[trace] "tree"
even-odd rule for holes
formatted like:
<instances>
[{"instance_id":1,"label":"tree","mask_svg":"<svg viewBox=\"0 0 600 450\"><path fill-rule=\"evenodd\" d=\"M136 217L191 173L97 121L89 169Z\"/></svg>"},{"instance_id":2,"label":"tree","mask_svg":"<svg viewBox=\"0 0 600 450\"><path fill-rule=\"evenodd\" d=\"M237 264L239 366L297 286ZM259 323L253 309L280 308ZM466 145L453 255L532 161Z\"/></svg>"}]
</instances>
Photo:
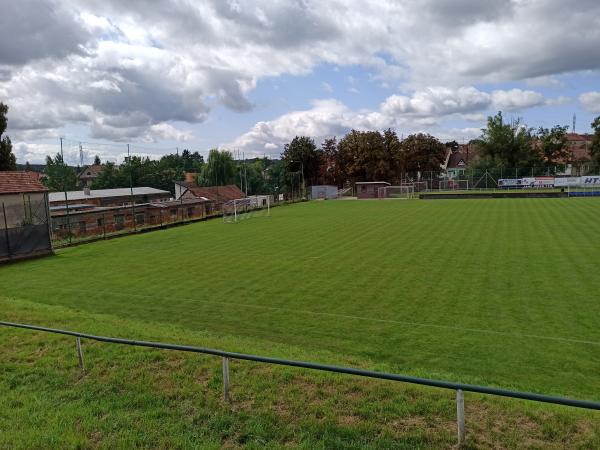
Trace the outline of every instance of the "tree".
<instances>
[{"instance_id":1,"label":"tree","mask_svg":"<svg viewBox=\"0 0 600 450\"><path fill-rule=\"evenodd\" d=\"M522 124L520 118L510 123L505 123L502 112L498 112L495 116L488 116L487 127L482 130L482 136L476 142L479 158L476 165L482 168L488 168L505 167L509 168L526 167L532 167L541 163L541 159L539 153L534 149L533 140L532 129L527 127Z\"/></svg>"},{"instance_id":2,"label":"tree","mask_svg":"<svg viewBox=\"0 0 600 450\"><path fill-rule=\"evenodd\" d=\"M7 118L8 106L1 102L0 103L0 171L7 171L16 170L16 158L12 151L12 144L10 138L7 136L2 137L7 127Z\"/></svg>"},{"instance_id":3,"label":"tree","mask_svg":"<svg viewBox=\"0 0 600 450\"><path fill-rule=\"evenodd\" d=\"M362 131L353 130L341 139L338 145L338 159L345 181L394 181L400 177L404 164L399 140L395 132L389 129L381 133L377 131Z\"/></svg>"},{"instance_id":4,"label":"tree","mask_svg":"<svg viewBox=\"0 0 600 450\"><path fill-rule=\"evenodd\" d=\"M419 133L410 135L405 139L401 143L405 166L407 172L422 174L429 171L432 175L438 175L441 171L441 164L445 161L446 153L446 146L436 138L428 134Z\"/></svg>"},{"instance_id":5,"label":"tree","mask_svg":"<svg viewBox=\"0 0 600 450\"><path fill-rule=\"evenodd\" d=\"M236 168L232 153L228 151L220 151L217 149L211 149L207 161L202 168L202 172L198 178L199 184L206 186L221 186L231 184L235 184L236 180Z\"/></svg>"},{"instance_id":6,"label":"tree","mask_svg":"<svg viewBox=\"0 0 600 450\"><path fill-rule=\"evenodd\" d=\"M52 192L61 191L66 191L75 190L77 187L77 176L74 170L66 164L65 164L62 156L59 152L54 159L50 156L47 156L46 163L45 173L47 176L44 181L44 183Z\"/></svg>"},{"instance_id":7,"label":"tree","mask_svg":"<svg viewBox=\"0 0 600 450\"><path fill-rule=\"evenodd\" d=\"M186 172L200 172L204 163L203 157L197 151L192 153L188 149L184 149L181 155L182 170Z\"/></svg>"},{"instance_id":8,"label":"tree","mask_svg":"<svg viewBox=\"0 0 600 450\"><path fill-rule=\"evenodd\" d=\"M343 174L339 163L338 146L337 140L334 136L333 138L325 139L321 145L320 159L319 164L319 175L318 173L319 182L325 184L341 186L343 182Z\"/></svg>"},{"instance_id":9,"label":"tree","mask_svg":"<svg viewBox=\"0 0 600 450\"><path fill-rule=\"evenodd\" d=\"M566 134L569 127L557 125L550 129L542 127L539 128L537 132L537 136L540 152L543 160L548 167L553 166L557 163L558 160L564 160L568 158L570 154L567 147L567 139Z\"/></svg>"},{"instance_id":10,"label":"tree","mask_svg":"<svg viewBox=\"0 0 600 450\"><path fill-rule=\"evenodd\" d=\"M455 140L451 141L449 141L445 143L445 146L454 152L458 151L460 147L457 141Z\"/></svg>"},{"instance_id":11,"label":"tree","mask_svg":"<svg viewBox=\"0 0 600 450\"><path fill-rule=\"evenodd\" d=\"M94 160L94 165L101 165L101 160L99 156L97 155L95 155Z\"/></svg>"},{"instance_id":12,"label":"tree","mask_svg":"<svg viewBox=\"0 0 600 450\"><path fill-rule=\"evenodd\" d=\"M104 165L98 176L93 180L92 185L92 189L109 189L119 187L125 187L125 183L124 178L119 172L119 170L113 162L108 162L104 164Z\"/></svg>"},{"instance_id":13,"label":"tree","mask_svg":"<svg viewBox=\"0 0 600 450\"><path fill-rule=\"evenodd\" d=\"M594 130L594 134L592 139L592 143L590 149L592 160L594 165L600 165L600 115L593 120L591 124L592 129Z\"/></svg>"},{"instance_id":14,"label":"tree","mask_svg":"<svg viewBox=\"0 0 600 450\"><path fill-rule=\"evenodd\" d=\"M284 169L287 175L288 183L295 183L292 173L299 173L301 177L301 181L305 182L303 188L307 185L316 184L318 179L320 159L320 154L312 138L305 136L295 136L292 141L284 146L284 150L281 156Z\"/></svg>"}]
</instances>

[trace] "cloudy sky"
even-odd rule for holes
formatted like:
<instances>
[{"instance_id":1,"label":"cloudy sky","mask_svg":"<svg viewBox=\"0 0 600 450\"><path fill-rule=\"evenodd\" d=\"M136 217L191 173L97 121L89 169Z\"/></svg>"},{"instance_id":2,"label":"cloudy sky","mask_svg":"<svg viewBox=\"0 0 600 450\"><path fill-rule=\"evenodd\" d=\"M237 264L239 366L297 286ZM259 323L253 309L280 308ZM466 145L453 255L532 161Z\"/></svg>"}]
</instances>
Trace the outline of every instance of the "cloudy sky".
<instances>
[{"instance_id":1,"label":"cloudy sky","mask_svg":"<svg viewBox=\"0 0 600 450\"><path fill-rule=\"evenodd\" d=\"M284 0L169 0L155 1L131 0L0 0L0 100L9 105L9 130L19 162L39 162L58 149L61 136L70 162L78 162L79 141L87 163L96 153L107 159L121 159L129 142L134 153L154 156L185 148L204 152L216 146L255 155L279 156L284 143L297 134L309 135L319 140L351 130L394 128L401 136L418 130L461 142L477 136L488 115L502 109L508 117L521 117L531 126L571 125L573 114L577 114L577 132L587 132L592 118L600 112L600 2L596 0L360 0Z\"/></svg>"}]
</instances>

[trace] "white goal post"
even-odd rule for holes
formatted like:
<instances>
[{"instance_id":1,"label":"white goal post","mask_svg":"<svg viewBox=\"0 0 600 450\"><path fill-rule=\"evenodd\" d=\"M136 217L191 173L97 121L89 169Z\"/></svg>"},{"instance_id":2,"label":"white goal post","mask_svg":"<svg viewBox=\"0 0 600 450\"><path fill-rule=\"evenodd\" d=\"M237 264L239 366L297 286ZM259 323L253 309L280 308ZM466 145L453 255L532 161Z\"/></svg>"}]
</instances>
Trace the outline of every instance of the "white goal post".
<instances>
[{"instance_id":1,"label":"white goal post","mask_svg":"<svg viewBox=\"0 0 600 450\"><path fill-rule=\"evenodd\" d=\"M378 199L410 199L414 197L415 190L413 185L390 186L387 186L378 188Z\"/></svg>"},{"instance_id":2,"label":"white goal post","mask_svg":"<svg viewBox=\"0 0 600 450\"><path fill-rule=\"evenodd\" d=\"M469 190L469 180L462 180L446 179L439 181L439 191L450 191L465 190Z\"/></svg>"},{"instance_id":3,"label":"white goal post","mask_svg":"<svg viewBox=\"0 0 600 450\"><path fill-rule=\"evenodd\" d=\"M235 223L250 218L260 216L270 216L271 195L256 195L244 198L231 200L224 203L222 209L224 223Z\"/></svg>"}]
</instances>

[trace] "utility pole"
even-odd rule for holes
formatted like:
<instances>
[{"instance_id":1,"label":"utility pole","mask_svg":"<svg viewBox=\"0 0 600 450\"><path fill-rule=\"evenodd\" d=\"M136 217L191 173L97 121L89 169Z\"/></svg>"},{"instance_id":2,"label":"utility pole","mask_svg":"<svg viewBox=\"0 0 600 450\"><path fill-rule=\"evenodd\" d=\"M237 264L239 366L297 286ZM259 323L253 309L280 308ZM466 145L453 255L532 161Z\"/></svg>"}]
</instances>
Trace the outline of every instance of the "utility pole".
<instances>
[{"instance_id":1,"label":"utility pole","mask_svg":"<svg viewBox=\"0 0 600 450\"><path fill-rule=\"evenodd\" d=\"M245 152L244 155L244 169L245 187L245 194L247 197L248 193L248 185L247 172L247 168L245 156Z\"/></svg>"},{"instance_id":2,"label":"utility pole","mask_svg":"<svg viewBox=\"0 0 600 450\"><path fill-rule=\"evenodd\" d=\"M302 198L303 200L306 199L306 190L304 174L304 166L303 161L301 161L301 165L302 181L303 191Z\"/></svg>"},{"instance_id":3,"label":"utility pole","mask_svg":"<svg viewBox=\"0 0 600 450\"><path fill-rule=\"evenodd\" d=\"M65 200L66 212L67 220L68 238L70 244L72 239L71 234L71 229L70 218L68 198L65 181L65 173L63 172L62 178L62 182ZM62 162L64 169L62 170L68 169L64 159L63 146L63 139L64 138L60 137L60 150Z\"/></svg>"}]
</instances>

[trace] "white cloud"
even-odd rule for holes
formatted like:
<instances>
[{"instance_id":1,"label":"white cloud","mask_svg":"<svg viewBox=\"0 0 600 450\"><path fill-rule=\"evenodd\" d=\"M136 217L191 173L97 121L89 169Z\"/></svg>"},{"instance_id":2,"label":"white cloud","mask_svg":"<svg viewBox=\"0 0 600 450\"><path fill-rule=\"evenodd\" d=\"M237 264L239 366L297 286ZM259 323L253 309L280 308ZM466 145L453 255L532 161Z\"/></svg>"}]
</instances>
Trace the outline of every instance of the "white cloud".
<instances>
[{"instance_id":1,"label":"white cloud","mask_svg":"<svg viewBox=\"0 0 600 450\"><path fill-rule=\"evenodd\" d=\"M560 96L555 98L549 99L546 100L546 105L554 106L558 106L570 103L573 102L571 98L567 96Z\"/></svg>"},{"instance_id":2,"label":"white cloud","mask_svg":"<svg viewBox=\"0 0 600 450\"><path fill-rule=\"evenodd\" d=\"M561 104L569 99L561 97L548 100L539 92L515 89L507 90L497 90L489 94L470 86L464 86L456 89L433 87L415 91L412 95L392 95L382 102L377 110L352 110L338 100L330 99L313 101L310 109L289 112L269 121L260 122L226 146L244 149L246 153L262 154L265 149L275 151L282 148L284 144L297 135L311 136L318 141L326 137L343 135L351 129L366 130L392 128L397 129L399 133L427 132L435 135L442 140L463 139L469 140L481 134L481 127L472 127L458 128L444 126L449 119L460 119L478 123L483 126L488 115L500 109L508 111L521 111L529 107Z\"/></svg>"},{"instance_id":3,"label":"white cloud","mask_svg":"<svg viewBox=\"0 0 600 450\"><path fill-rule=\"evenodd\" d=\"M564 83L556 77L550 76L541 76L539 77L530 78L525 80L526 84L532 87L558 88L564 87Z\"/></svg>"},{"instance_id":4,"label":"white cloud","mask_svg":"<svg viewBox=\"0 0 600 450\"><path fill-rule=\"evenodd\" d=\"M583 93L579 97L579 101L587 111L594 113L600 113L600 92L596 91L592 91Z\"/></svg>"},{"instance_id":5,"label":"white cloud","mask_svg":"<svg viewBox=\"0 0 600 450\"><path fill-rule=\"evenodd\" d=\"M466 113L476 111L487 108L490 104L490 98L487 93L480 91L473 87L461 87L457 89L453 89L442 87L432 87L426 89L417 91L410 97L405 96L393 95L387 99L381 106L381 110L388 115L403 114L409 114L425 116L440 115L446 115L456 113Z\"/></svg>"},{"instance_id":6,"label":"white cloud","mask_svg":"<svg viewBox=\"0 0 600 450\"><path fill-rule=\"evenodd\" d=\"M47 155L51 155L53 156L60 151L60 146L57 144L47 144L20 142L13 142L13 151L19 163L32 162L38 162L40 163L45 161Z\"/></svg>"},{"instance_id":7,"label":"white cloud","mask_svg":"<svg viewBox=\"0 0 600 450\"><path fill-rule=\"evenodd\" d=\"M360 65L369 69L371 79L413 94L391 96L378 111L339 113L363 125L388 123L391 116L412 117L413 123L432 124L444 116L455 114L468 118L490 107L516 111L535 106L563 104L565 98L546 100L539 92L524 90L483 92L470 85L523 80L531 86L559 86L561 74L600 70L600 2L593 0L533 0L428 0L421 2L405 0L348 0L280 2L257 0L242 8L238 2L217 0L144 2L113 0L23 0L5 3L0 30L0 97L11 106L8 130L19 138L56 134L67 124L88 125L92 137L123 140L161 139L161 133L183 140L185 136L166 132L163 125L176 122L201 123L216 105L245 113L254 107L247 97L259 81L284 74L304 75L321 65L341 66ZM593 98L584 93L580 99L585 108L597 111ZM323 82L322 87L328 95L331 87ZM347 80L351 87L356 77Z\"/></svg>"},{"instance_id":8,"label":"white cloud","mask_svg":"<svg viewBox=\"0 0 600 450\"><path fill-rule=\"evenodd\" d=\"M225 146L229 148L240 148L248 154L260 155L266 150L277 157L285 143L297 135L311 136L319 141L326 137L341 136L351 129L364 130L398 128L404 133L419 132L429 132L443 137L450 136L461 137L472 138L476 129L479 136L479 128L469 128L452 130L441 127L438 114L452 114L461 110L457 106L460 102L447 102L441 107L425 102L411 100L426 97L417 92L413 97L392 96L382 103L378 111L366 110L353 111L344 104L334 99L329 99L313 101L311 109L289 112L269 121L258 122L247 132ZM463 103L464 109L473 109L472 105L467 106ZM484 107L490 102L479 105Z\"/></svg>"},{"instance_id":9,"label":"white cloud","mask_svg":"<svg viewBox=\"0 0 600 450\"><path fill-rule=\"evenodd\" d=\"M537 92L529 90L513 89L509 90L494 90L491 95L491 100L495 107L497 109L505 111L520 111L532 107L545 105L546 101L543 95Z\"/></svg>"}]
</instances>

